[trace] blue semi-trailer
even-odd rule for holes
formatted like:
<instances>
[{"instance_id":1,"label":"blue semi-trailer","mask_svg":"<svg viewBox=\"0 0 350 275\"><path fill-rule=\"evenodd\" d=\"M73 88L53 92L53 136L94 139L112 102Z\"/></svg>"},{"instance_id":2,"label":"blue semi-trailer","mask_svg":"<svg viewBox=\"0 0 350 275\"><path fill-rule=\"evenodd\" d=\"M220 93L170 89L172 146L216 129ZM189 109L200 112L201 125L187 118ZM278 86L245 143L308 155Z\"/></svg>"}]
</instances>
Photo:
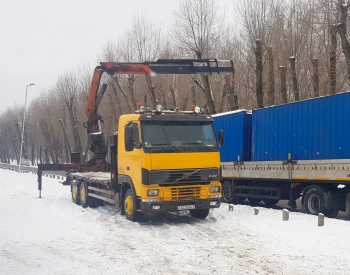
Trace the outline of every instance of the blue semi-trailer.
<instances>
[{"instance_id":1,"label":"blue semi-trailer","mask_svg":"<svg viewBox=\"0 0 350 275\"><path fill-rule=\"evenodd\" d=\"M329 217L336 217L339 211L345 211L350 218L350 144L349 140L350 132L350 92L343 93L249 111L241 110L213 115L216 131L223 130L225 134L225 144L221 147L222 189L223 201L236 203L247 198L254 205L262 201L268 206L273 206L281 200L288 200L288 204L292 207L296 207L296 199L301 198L302 211L312 214L322 213Z\"/></svg>"}]
</instances>

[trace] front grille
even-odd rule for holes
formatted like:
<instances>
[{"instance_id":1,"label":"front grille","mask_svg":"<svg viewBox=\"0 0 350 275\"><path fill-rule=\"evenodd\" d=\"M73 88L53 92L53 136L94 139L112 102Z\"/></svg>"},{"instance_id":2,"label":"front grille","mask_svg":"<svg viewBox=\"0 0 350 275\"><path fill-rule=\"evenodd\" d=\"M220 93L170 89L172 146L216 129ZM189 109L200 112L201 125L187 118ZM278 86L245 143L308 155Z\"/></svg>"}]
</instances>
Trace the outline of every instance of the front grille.
<instances>
[{"instance_id":1,"label":"front grille","mask_svg":"<svg viewBox=\"0 0 350 275\"><path fill-rule=\"evenodd\" d=\"M184 200L199 199L206 196L207 187L205 186L195 186L191 187L167 187L163 188L164 196L164 200Z\"/></svg>"},{"instance_id":2,"label":"front grille","mask_svg":"<svg viewBox=\"0 0 350 275\"><path fill-rule=\"evenodd\" d=\"M212 180L218 180L218 169L214 168L208 169L195 169L173 170L164 170L150 171L149 178L150 176L150 183L163 184L167 184L200 183L208 183Z\"/></svg>"}]
</instances>

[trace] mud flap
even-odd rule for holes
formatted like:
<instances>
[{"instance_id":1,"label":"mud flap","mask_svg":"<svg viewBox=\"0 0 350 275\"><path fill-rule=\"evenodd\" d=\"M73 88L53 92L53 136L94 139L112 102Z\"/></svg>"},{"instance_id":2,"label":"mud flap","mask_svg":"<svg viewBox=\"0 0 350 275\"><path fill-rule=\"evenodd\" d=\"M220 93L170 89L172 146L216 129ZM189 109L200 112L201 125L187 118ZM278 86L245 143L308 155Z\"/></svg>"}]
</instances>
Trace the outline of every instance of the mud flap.
<instances>
[{"instance_id":1,"label":"mud flap","mask_svg":"<svg viewBox=\"0 0 350 275\"><path fill-rule=\"evenodd\" d=\"M339 202L341 199L339 195L334 193L326 192L328 193L324 193L325 207L325 209L339 209Z\"/></svg>"}]
</instances>

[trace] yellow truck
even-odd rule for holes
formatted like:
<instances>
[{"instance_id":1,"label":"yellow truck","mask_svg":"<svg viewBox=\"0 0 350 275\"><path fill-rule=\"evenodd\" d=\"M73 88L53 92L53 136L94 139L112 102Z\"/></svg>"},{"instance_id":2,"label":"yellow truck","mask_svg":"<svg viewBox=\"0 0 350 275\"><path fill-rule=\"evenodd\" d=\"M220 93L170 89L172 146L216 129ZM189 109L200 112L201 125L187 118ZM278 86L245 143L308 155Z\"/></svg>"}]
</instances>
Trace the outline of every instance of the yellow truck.
<instances>
[{"instance_id":1,"label":"yellow truck","mask_svg":"<svg viewBox=\"0 0 350 275\"><path fill-rule=\"evenodd\" d=\"M73 202L84 207L91 207L99 205L104 201L120 207L121 212L128 220L138 221L144 213L162 213L176 211L189 210L192 216L201 219L207 218L210 208L218 208L221 202L220 163L219 147L223 142L223 131L216 137L213 125L213 118L209 115L202 114L201 109L197 106L188 111L170 110L163 110L162 105L157 105L155 109L141 106L133 113L120 116L117 131L111 138L109 151L106 147L101 127L101 118L97 113L98 105L107 86L103 84L99 90L101 76L104 71L110 74L161 74L234 73L232 61L176 59L178 60L160 60L156 62L134 63L118 63L112 62L102 63L95 70L85 112L89 120L85 125L91 141L91 150L94 155L92 159L85 163L80 162L79 156L73 154L71 163L55 164L39 164L38 169L38 185L40 192L42 188L42 170L64 170L68 171L66 183L70 184ZM108 150L110 154L110 162L105 161Z\"/></svg>"}]
</instances>

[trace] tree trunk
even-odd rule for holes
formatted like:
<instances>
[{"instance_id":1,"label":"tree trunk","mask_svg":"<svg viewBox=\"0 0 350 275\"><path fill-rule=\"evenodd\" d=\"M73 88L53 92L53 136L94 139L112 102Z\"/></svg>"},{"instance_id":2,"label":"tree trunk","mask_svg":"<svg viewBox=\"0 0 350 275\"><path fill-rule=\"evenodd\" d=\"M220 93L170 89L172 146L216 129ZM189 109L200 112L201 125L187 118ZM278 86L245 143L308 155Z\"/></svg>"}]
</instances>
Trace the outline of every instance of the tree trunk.
<instances>
[{"instance_id":1,"label":"tree trunk","mask_svg":"<svg viewBox=\"0 0 350 275\"><path fill-rule=\"evenodd\" d=\"M174 84L170 84L170 94L172 101L172 105L173 105L172 109L173 107L174 111L177 105L175 91L175 84L173 83Z\"/></svg>"},{"instance_id":2,"label":"tree trunk","mask_svg":"<svg viewBox=\"0 0 350 275\"><path fill-rule=\"evenodd\" d=\"M19 159L20 157L19 152L20 148L19 150L14 136L10 127L9 128L9 132L10 138L12 142L16 158L18 162L19 165Z\"/></svg>"},{"instance_id":3,"label":"tree trunk","mask_svg":"<svg viewBox=\"0 0 350 275\"><path fill-rule=\"evenodd\" d=\"M319 97L319 62L317 58L313 58L313 97Z\"/></svg>"},{"instance_id":4,"label":"tree trunk","mask_svg":"<svg viewBox=\"0 0 350 275\"><path fill-rule=\"evenodd\" d=\"M117 91L116 84L112 84L110 87L111 91L112 89L112 94L113 94L116 101L116 108L111 109L113 110L116 109L115 112L116 117L118 117L124 113L122 108L118 92ZM114 83L113 81L112 83Z\"/></svg>"},{"instance_id":5,"label":"tree trunk","mask_svg":"<svg viewBox=\"0 0 350 275\"><path fill-rule=\"evenodd\" d=\"M206 99L207 107L208 105L208 110L209 114L215 114L217 113L215 103L212 92L211 86L210 84L208 75L201 75L202 81L203 81L204 91Z\"/></svg>"},{"instance_id":6,"label":"tree trunk","mask_svg":"<svg viewBox=\"0 0 350 275\"><path fill-rule=\"evenodd\" d=\"M296 59L293 55L292 57L290 57L291 68L292 78L293 90L294 96L294 100L299 102L300 98L298 86L296 70Z\"/></svg>"},{"instance_id":7,"label":"tree trunk","mask_svg":"<svg viewBox=\"0 0 350 275\"><path fill-rule=\"evenodd\" d=\"M286 77L287 68L285 66L281 66L279 67L280 73L281 91L282 104L283 103L287 103L288 101Z\"/></svg>"},{"instance_id":8,"label":"tree trunk","mask_svg":"<svg viewBox=\"0 0 350 275\"><path fill-rule=\"evenodd\" d=\"M132 107L132 111L136 110L137 109L137 105L134 93L134 87L135 75L130 75L128 78L128 88L131 100Z\"/></svg>"},{"instance_id":9,"label":"tree trunk","mask_svg":"<svg viewBox=\"0 0 350 275\"><path fill-rule=\"evenodd\" d=\"M119 90L122 94L126 102L127 111L129 114L133 112L132 109L133 109L131 105L127 94L121 86L119 82L119 81L118 77L115 76L114 78L113 76L113 80L116 85L117 89L115 90ZM136 107L136 103L135 105L134 109Z\"/></svg>"},{"instance_id":10,"label":"tree trunk","mask_svg":"<svg viewBox=\"0 0 350 275\"><path fill-rule=\"evenodd\" d=\"M196 105L196 97L195 86L193 85L190 86L191 94L191 104Z\"/></svg>"},{"instance_id":11,"label":"tree trunk","mask_svg":"<svg viewBox=\"0 0 350 275\"><path fill-rule=\"evenodd\" d=\"M330 66L329 70L330 88L330 94L335 94L336 92L336 60L337 40L337 36L336 38L337 31L335 27L331 27L330 34L331 39L330 44Z\"/></svg>"},{"instance_id":12,"label":"tree trunk","mask_svg":"<svg viewBox=\"0 0 350 275\"><path fill-rule=\"evenodd\" d=\"M167 99L166 94L164 89L161 89L162 101L162 105L164 109L168 109Z\"/></svg>"},{"instance_id":13,"label":"tree trunk","mask_svg":"<svg viewBox=\"0 0 350 275\"><path fill-rule=\"evenodd\" d=\"M170 92L172 100L173 107L174 111L177 106L176 94L175 89L175 84L176 76L174 75L172 82L172 84L170 86Z\"/></svg>"},{"instance_id":14,"label":"tree trunk","mask_svg":"<svg viewBox=\"0 0 350 275\"><path fill-rule=\"evenodd\" d=\"M47 129L47 133L49 134L50 138L50 150L54 153L52 156L51 154L53 163L59 163L59 150L58 145L59 147L59 142L55 134L54 129L51 118L49 121L49 125L45 122ZM51 117L50 110L46 110L49 115L49 117Z\"/></svg>"},{"instance_id":15,"label":"tree trunk","mask_svg":"<svg viewBox=\"0 0 350 275\"><path fill-rule=\"evenodd\" d=\"M143 102L145 108L146 106L147 108L147 94L144 94L144 104Z\"/></svg>"},{"instance_id":16,"label":"tree trunk","mask_svg":"<svg viewBox=\"0 0 350 275\"><path fill-rule=\"evenodd\" d=\"M226 100L228 87L227 86L225 82L222 88L222 92L220 104L218 110L220 113L223 112L224 108L225 108L225 104Z\"/></svg>"},{"instance_id":17,"label":"tree trunk","mask_svg":"<svg viewBox=\"0 0 350 275\"><path fill-rule=\"evenodd\" d=\"M60 119L63 130L64 134L65 134L64 145L65 159L66 163L69 163L70 161L71 149L71 145L69 141L67 132L66 131L66 119L67 115L66 114L66 109L64 104L63 106L63 120L61 120Z\"/></svg>"},{"instance_id":18,"label":"tree trunk","mask_svg":"<svg viewBox=\"0 0 350 275\"><path fill-rule=\"evenodd\" d=\"M187 106L189 98L189 93L187 92L185 96L184 101L182 107L181 111L182 110L187 110Z\"/></svg>"},{"instance_id":19,"label":"tree trunk","mask_svg":"<svg viewBox=\"0 0 350 275\"><path fill-rule=\"evenodd\" d=\"M50 162L48 151L45 147L44 149L45 163L45 164L49 164Z\"/></svg>"},{"instance_id":20,"label":"tree trunk","mask_svg":"<svg viewBox=\"0 0 350 275\"><path fill-rule=\"evenodd\" d=\"M256 42L255 56L256 58L256 94L257 104L257 108L262 108L264 107L263 102L263 80L262 76L263 72L262 55L262 44L260 39L257 39Z\"/></svg>"},{"instance_id":21,"label":"tree trunk","mask_svg":"<svg viewBox=\"0 0 350 275\"><path fill-rule=\"evenodd\" d=\"M43 150L42 146L40 146L39 153L39 158L40 164L43 164L42 155L42 150Z\"/></svg>"},{"instance_id":22,"label":"tree trunk","mask_svg":"<svg viewBox=\"0 0 350 275\"><path fill-rule=\"evenodd\" d=\"M156 96L155 92L156 93L154 85L152 83L151 76L147 74L145 75L148 86L148 90L150 95L152 104L151 108L155 108L158 103L158 101L156 97Z\"/></svg>"},{"instance_id":23,"label":"tree trunk","mask_svg":"<svg viewBox=\"0 0 350 275\"><path fill-rule=\"evenodd\" d=\"M64 121L60 118L59 120L61 124L62 129L64 134L64 140L65 140L64 144L66 145L65 147L65 151L67 151L66 156L66 162L69 163L70 161L71 160L67 157L70 156L72 151L70 142L69 141L68 135L66 129Z\"/></svg>"},{"instance_id":24,"label":"tree trunk","mask_svg":"<svg viewBox=\"0 0 350 275\"><path fill-rule=\"evenodd\" d=\"M268 106L274 105L275 103L275 87L274 68L274 61L272 49L272 46L271 46L267 48L267 49L269 64L269 75L268 82L269 80L268 87Z\"/></svg>"},{"instance_id":25,"label":"tree trunk","mask_svg":"<svg viewBox=\"0 0 350 275\"><path fill-rule=\"evenodd\" d=\"M229 75L225 75L225 84L227 91L227 99L229 106L229 110L237 110L239 106L238 105L237 95L235 93L234 86L234 82L233 84L231 80L230 82L230 77Z\"/></svg>"},{"instance_id":26,"label":"tree trunk","mask_svg":"<svg viewBox=\"0 0 350 275\"><path fill-rule=\"evenodd\" d=\"M200 75L201 78L203 83L203 89L205 96L206 100L206 104L208 109L209 114L215 114L217 113L214 99L208 75ZM196 51L196 55L197 59L202 59L202 53Z\"/></svg>"},{"instance_id":27,"label":"tree trunk","mask_svg":"<svg viewBox=\"0 0 350 275\"><path fill-rule=\"evenodd\" d=\"M54 153L53 149L54 147L51 141L51 136L48 130L48 128L44 118L41 118L41 126L44 139L45 139L48 150L48 152L47 153L45 148L45 156L46 158L45 163L49 163L49 158L47 154L49 153L50 157L51 155L51 159L54 163L55 159Z\"/></svg>"},{"instance_id":28,"label":"tree trunk","mask_svg":"<svg viewBox=\"0 0 350 275\"><path fill-rule=\"evenodd\" d=\"M75 107L73 110L73 102L74 98L72 97L71 97L69 102L66 101L66 105L68 110L71 124L74 140L74 149L73 147L74 152L79 152L81 155L82 153L82 146L80 137L77 124L78 122L76 117L74 113L75 113Z\"/></svg>"}]
</instances>

